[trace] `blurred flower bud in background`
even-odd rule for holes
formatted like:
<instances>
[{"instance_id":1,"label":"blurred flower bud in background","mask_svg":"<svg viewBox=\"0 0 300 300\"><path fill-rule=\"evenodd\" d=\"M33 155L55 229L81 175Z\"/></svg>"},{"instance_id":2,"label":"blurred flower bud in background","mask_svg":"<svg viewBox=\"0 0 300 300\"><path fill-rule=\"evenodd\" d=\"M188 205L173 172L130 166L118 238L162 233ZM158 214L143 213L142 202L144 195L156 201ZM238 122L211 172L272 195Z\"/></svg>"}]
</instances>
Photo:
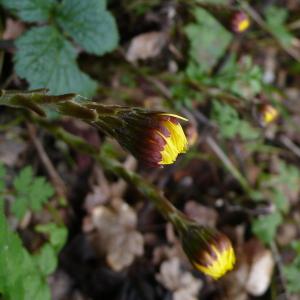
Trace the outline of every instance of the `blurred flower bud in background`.
<instances>
[{"instance_id":1,"label":"blurred flower bud in background","mask_svg":"<svg viewBox=\"0 0 300 300\"><path fill-rule=\"evenodd\" d=\"M273 106L269 104L265 103L261 104L259 104L256 108L255 114L260 126L264 127L274 122L278 119L279 115L279 113L277 109Z\"/></svg>"},{"instance_id":2,"label":"blurred flower bud in background","mask_svg":"<svg viewBox=\"0 0 300 300\"><path fill-rule=\"evenodd\" d=\"M232 15L231 23L232 31L236 33L241 33L247 30L250 26L250 20L248 16L248 15L241 11L238 11Z\"/></svg>"}]
</instances>

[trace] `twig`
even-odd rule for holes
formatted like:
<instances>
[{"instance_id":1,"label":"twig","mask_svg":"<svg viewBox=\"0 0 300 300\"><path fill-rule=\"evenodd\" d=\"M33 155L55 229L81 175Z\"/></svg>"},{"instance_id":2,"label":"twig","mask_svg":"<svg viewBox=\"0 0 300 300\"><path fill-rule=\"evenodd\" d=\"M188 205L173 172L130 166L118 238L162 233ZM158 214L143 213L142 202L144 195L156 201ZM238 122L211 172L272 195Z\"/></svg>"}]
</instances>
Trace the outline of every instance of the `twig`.
<instances>
[{"instance_id":1,"label":"twig","mask_svg":"<svg viewBox=\"0 0 300 300\"><path fill-rule=\"evenodd\" d=\"M278 273L280 281L281 284L284 291L280 297L281 300L290 300L290 296L288 292L286 287L286 283L285 278L283 272L283 265L279 251L277 246L275 242L273 241L270 245L271 250L276 264L278 269ZM280 299L278 295L276 299Z\"/></svg>"},{"instance_id":2,"label":"twig","mask_svg":"<svg viewBox=\"0 0 300 300\"><path fill-rule=\"evenodd\" d=\"M290 139L286 136L284 135L283 134L280 138L281 143L288 149L292 152L298 157L300 157L300 148Z\"/></svg>"},{"instance_id":3,"label":"twig","mask_svg":"<svg viewBox=\"0 0 300 300\"><path fill-rule=\"evenodd\" d=\"M249 194L253 193L252 192L252 189L245 178L241 175L241 174L233 164L224 152L219 146L216 142L211 136L206 136L206 141L209 146L222 162L224 165L232 175L240 184L243 189Z\"/></svg>"},{"instance_id":4,"label":"twig","mask_svg":"<svg viewBox=\"0 0 300 300\"><path fill-rule=\"evenodd\" d=\"M185 226L184 220L188 218L173 206L160 191L153 185L134 172L128 170L120 163L101 152L96 147L89 144L82 139L66 131L62 128L54 125L42 118L33 116L33 120L38 123L52 133L57 138L64 141L64 142L78 151L92 156L105 170L113 173L122 178L129 183L133 184L141 194L142 194L153 203L158 211L178 229L179 228Z\"/></svg>"},{"instance_id":5,"label":"twig","mask_svg":"<svg viewBox=\"0 0 300 300\"><path fill-rule=\"evenodd\" d=\"M50 178L50 179L54 186L57 194L59 196L60 200L65 202L67 191L67 189L64 182L61 178L59 174L57 172L48 156L42 144L36 135L36 131L33 125L28 123L27 122L27 127L30 138L32 141L43 164Z\"/></svg>"}]
</instances>

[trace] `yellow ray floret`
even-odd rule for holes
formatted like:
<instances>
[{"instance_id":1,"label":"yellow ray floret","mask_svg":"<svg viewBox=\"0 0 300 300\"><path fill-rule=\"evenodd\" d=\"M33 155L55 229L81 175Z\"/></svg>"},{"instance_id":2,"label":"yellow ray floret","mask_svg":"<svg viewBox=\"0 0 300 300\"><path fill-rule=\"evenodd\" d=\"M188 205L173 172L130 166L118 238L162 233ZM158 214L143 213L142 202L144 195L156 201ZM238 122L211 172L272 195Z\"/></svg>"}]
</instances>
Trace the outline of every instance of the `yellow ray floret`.
<instances>
[{"instance_id":1,"label":"yellow ray floret","mask_svg":"<svg viewBox=\"0 0 300 300\"><path fill-rule=\"evenodd\" d=\"M265 124L267 124L271 123L275 120L277 119L278 115L279 115L277 110L273 107L269 105L265 108L265 111L263 113L263 120Z\"/></svg>"},{"instance_id":2,"label":"yellow ray floret","mask_svg":"<svg viewBox=\"0 0 300 300\"><path fill-rule=\"evenodd\" d=\"M226 273L232 269L235 263L235 256L233 248L231 247L224 249L220 252L216 247L212 246L212 250L215 253L216 257L211 257L212 262L206 266L195 263L194 264L194 265L198 270L215 279L219 279L221 277Z\"/></svg>"},{"instance_id":3,"label":"yellow ray floret","mask_svg":"<svg viewBox=\"0 0 300 300\"><path fill-rule=\"evenodd\" d=\"M162 133L159 130L158 132L163 138L165 140L165 144L163 150L159 153L161 153L162 158L159 164L172 164L176 159L179 154L182 153L186 152L187 148L187 140L183 130L180 124L178 122L177 124L169 120L165 120L167 121L163 121L163 126L167 129L170 134L170 136L166 136ZM175 115L168 115L174 117L179 118L179 116Z\"/></svg>"},{"instance_id":4,"label":"yellow ray floret","mask_svg":"<svg viewBox=\"0 0 300 300\"><path fill-rule=\"evenodd\" d=\"M238 28L238 32L242 32L248 29L250 25L250 20L248 18L244 18L246 19L241 20L238 25L237 30Z\"/></svg>"}]
</instances>

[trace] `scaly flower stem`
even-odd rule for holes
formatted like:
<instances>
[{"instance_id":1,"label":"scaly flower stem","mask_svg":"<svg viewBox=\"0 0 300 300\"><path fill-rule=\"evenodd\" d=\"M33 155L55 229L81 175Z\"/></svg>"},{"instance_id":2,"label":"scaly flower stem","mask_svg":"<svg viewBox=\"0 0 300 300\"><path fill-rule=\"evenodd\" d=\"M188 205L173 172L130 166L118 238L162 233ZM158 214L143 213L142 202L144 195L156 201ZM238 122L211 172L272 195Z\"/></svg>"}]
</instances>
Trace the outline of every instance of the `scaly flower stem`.
<instances>
[{"instance_id":1,"label":"scaly flower stem","mask_svg":"<svg viewBox=\"0 0 300 300\"><path fill-rule=\"evenodd\" d=\"M113 105L107 106L91 101L76 94L68 94L56 96L47 95L47 90L24 91L12 91L0 90L0 105L27 109L36 113L40 116L46 116L46 111L47 107L53 108L60 113L64 115L74 117L82 120L102 130L107 134L114 136L114 133L110 127L122 127L122 120L116 116L118 114L136 112L140 110L139 108L130 108ZM58 138L63 140L72 147L78 150L94 157L105 169L110 171L121 177L127 181L135 185L140 192L153 202L153 203L163 216L169 221L178 229L183 228L188 219L178 210L152 185L148 183L137 174L126 170L121 164L111 159L94 147L88 144L81 139L50 123L46 119L32 116L33 119L45 127L50 131Z\"/></svg>"},{"instance_id":2,"label":"scaly flower stem","mask_svg":"<svg viewBox=\"0 0 300 300\"><path fill-rule=\"evenodd\" d=\"M254 192L253 191L251 187L247 181L238 170L230 160L225 154L223 151L217 144L209 135L206 139L207 143L222 162L227 169L232 175L239 183L244 190L244 191L250 195Z\"/></svg>"},{"instance_id":3,"label":"scaly flower stem","mask_svg":"<svg viewBox=\"0 0 300 300\"><path fill-rule=\"evenodd\" d=\"M102 165L104 169L113 173L122 178L126 181L134 185L139 191L142 194L154 204L156 208L167 220L173 224L177 231L186 227L186 224L190 222L187 217L171 204L171 202L154 186L135 173L127 170L118 162L112 159L95 147L87 143L82 139L66 131L62 128L50 123L46 120L38 117L32 117L34 121L45 127L49 131L57 138L64 141L67 144L73 148L81 152L91 156Z\"/></svg>"}]
</instances>

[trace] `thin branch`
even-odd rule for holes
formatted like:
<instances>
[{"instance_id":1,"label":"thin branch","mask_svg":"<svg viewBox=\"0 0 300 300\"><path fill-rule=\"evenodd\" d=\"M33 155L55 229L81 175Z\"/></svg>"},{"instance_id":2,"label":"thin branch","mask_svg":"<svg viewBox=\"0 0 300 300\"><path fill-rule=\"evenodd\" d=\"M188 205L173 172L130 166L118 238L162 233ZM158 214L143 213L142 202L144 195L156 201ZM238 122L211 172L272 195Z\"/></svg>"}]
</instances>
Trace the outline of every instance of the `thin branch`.
<instances>
[{"instance_id":1,"label":"thin branch","mask_svg":"<svg viewBox=\"0 0 300 300\"><path fill-rule=\"evenodd\" d=\"M36 130L32 124L26 123L27 127L30 138L32 141L37 151L38 155L46 170L50 178L50 179L54 186L58 196L60 197L60 200L65 201L67 192L67 189L64 182L59 175L53 165L42 144L36 135Z\"/></svg>"},{"instance_id":2,"label":"thin branch","mask_svg":"<svg viewBox=\"0 0 300 300\"><path fill-rule=\"evenodd\" d=\"M169 221L178 229L186 224L187 217L173 206L169 200L153 185L134 172L128 170L121 164L104 153L99 151L96 147L89 144L82 139L66 131L62 128L55 125L42 118L33 116L33 121L44 127L58 139L63 140L64 142L78 151L89 155L95 159L107 171L109 171L122 178L129 183L135 186L139 192L152 202L158 211Z\"/></svg>"},{"instance_id":3,"label":"thin branch","mask_svg":"<svg viewBox=\"0 0 300 300\"><path fill-rule=\"evenodd\" d=\"M280 296L280 298L279 298L278 294L276 299L287 300L291 299L290 298L289 292L287 290L286 286L286 282L283 271L283 263L277 246L275 242L273 241L270 246L274 259L278 269L278 273L281 285L282 285L284 291L283 292Z\"/></svg>"},{"instance_id":4,"label":"thin branch","mask_svg":"<svg viewBox=\"0 0 300 300\"><path fill-rule=\"evenodd\" d=\"M221 148L211 136L206 136L206 141L209 146L222 162L226 168L239 183L244 190L249 194L253 193L252 192L252 189L247 181L238 170L230 160Z\"/></svg>"}]
</instances>

